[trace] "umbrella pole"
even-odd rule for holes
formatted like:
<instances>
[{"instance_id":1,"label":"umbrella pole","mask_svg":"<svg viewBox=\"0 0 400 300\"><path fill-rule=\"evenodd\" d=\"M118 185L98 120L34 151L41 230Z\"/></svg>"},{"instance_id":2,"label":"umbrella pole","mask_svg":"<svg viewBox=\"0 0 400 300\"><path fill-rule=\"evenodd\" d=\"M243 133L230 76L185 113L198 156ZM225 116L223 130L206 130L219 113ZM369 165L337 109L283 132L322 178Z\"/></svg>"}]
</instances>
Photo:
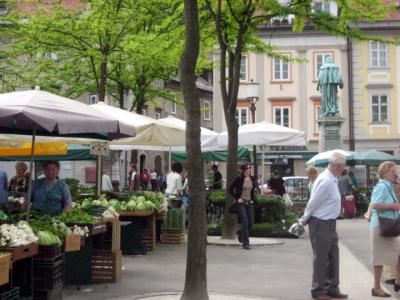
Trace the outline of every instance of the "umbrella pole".
<instances>
[{"instance_id":1,"label":"umbrella pole","mask_svg":"<svg viewBox=\"0 0 400 300\"><path fill-rule=\"evenodd\" d=\"M265 193L264 192L264 173L265 163L264 154L265 156L264 149L265 151L264 146L265 145L261 145L262 150L261 165L262 169L261 170L262 174L261 187L261 194Z\"/></svg>"},{"instance_id":2,"label":"umbrella pole","mask_svg":"<svg viewBox=\"0 0 400 300\"><path fill-rule=\"evenodd\" d=\"M29 177L28 194L26 199L27 203L27 215L26 219L28 223L30 219L30 217L31 199L32 189L32 183L33 169L34 155L35 145L36 129L36 125L34 125L32 132L31 152L30 164L29 171Z\"/></svg>"},{"instance_id":3,"label":"umbrella pole","mask_svg":"<svg viewBox=\"0 0 400 300\"><path fill-rule=\"evenodd\" d=\"M102 186L101 188L102 181L102 157L101 155L97 155L97 159L96 176L96 196L99 197L100 197L101 193Z\"/></svg>"},{"instance_id":4,"label":"umbrella pole","mask_svg":"<svg viewBox=\"0 0 400 300\"><path fill-rule=\"evenodd\" d=\"M169 147L169 172L171 172L171 170L172 160L171 162L172 156L171 151L172 151L171 147Z\"/></svg>"}]
</instances>

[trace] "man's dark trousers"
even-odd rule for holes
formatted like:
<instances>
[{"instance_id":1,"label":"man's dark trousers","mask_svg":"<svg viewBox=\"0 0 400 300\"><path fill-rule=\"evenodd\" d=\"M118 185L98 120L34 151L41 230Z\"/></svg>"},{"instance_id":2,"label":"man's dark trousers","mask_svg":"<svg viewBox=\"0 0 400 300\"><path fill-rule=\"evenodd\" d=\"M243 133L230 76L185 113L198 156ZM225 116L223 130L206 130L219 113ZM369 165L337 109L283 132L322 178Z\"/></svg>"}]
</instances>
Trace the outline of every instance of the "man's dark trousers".
<instances>
[{"instance_id":1,"label":"man's dark trousers","mask_svg":"<svg viewBox=\"0 0 400 300\"><path fill-rule=\"evenodd\" d=\"M336 220L324 220L313 217L311 217L308 224L309 228L309 233L311 244L313 251L313 269L312 288L311 292L312 296L318 296L327 292L332 293L339 293L339 257L338 238L336 230Z\"/></svg>"},{"instance_id":2,"label":"man's dark trousers","mask_svg":"<svg viewBox=\"0 0 400 300\"><path fill-rule=\"evenodd\" d=\"M241 231L239 233L241 236L241 240L244 246L245 245L249 245L249 236L251 228L254 222L254 219L253 204L252 204L248 202L244 203L239 203L239 216L242 227Z\"/></svg>"}]
</instances>

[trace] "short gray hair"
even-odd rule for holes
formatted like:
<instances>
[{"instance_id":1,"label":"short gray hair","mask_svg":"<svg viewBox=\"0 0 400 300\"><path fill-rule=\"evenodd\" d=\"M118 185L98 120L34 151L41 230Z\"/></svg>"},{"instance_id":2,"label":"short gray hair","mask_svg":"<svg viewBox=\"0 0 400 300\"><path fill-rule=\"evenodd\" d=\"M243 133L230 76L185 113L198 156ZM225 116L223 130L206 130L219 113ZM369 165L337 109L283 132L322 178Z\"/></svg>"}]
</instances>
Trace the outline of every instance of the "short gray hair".
<instances>
[{"instance_id":1,"label":"short gray hair","mask_svg":"<svg viewBox=\"0 0 400 300\"><path fill-rule=\"evenodd\" d=\"M24 170L25 171L27 171L28 167L26 163L22 161L18 161L15 165L15 168L20 168Z\"/></svg>"},{"instance_id":2,"label":"short gray hair","mask_svg":"<svg viewBox=\"0 0 400 300\"><path fill-rule=\"evenodd\" d=\"M337 167L335 166L346 164L346 157L345 155L337 151L332 153L329 159L329 166L333 167Z\"/></svg>"}]
</instances>

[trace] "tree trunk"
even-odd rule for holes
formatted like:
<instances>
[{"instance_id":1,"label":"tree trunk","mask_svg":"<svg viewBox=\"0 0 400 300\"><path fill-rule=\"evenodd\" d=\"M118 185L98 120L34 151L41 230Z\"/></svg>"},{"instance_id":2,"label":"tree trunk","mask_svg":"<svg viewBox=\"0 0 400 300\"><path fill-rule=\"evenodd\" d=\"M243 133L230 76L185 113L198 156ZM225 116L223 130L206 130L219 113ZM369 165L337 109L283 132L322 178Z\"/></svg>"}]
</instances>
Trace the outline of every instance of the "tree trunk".
<instances>
[{"instance_id":1,"label":"tree trunk","mask_svg":"<svg viewBox=\"0 0 400 300\"><path fill-rule=\"evenodd\" d=\"M102 62L100 68L100 79L98 95L99 95L99 101L104 102L105 100L105 95L107 76L107 62Z\"/></svg>"},{"instance_id":2,"label":"tree trunk","mask_svg":"<svg viewBox=\"0 0 400 300\"><path fill-rule=\"evenodd\" d=\"M199 36L198 9L196 0L184 0L184 12L186 33L185 34L185 47L181 59L181 69L180 78L185 104L185 109L187 114L186 139L186 144L188 159L187 167L189 183L189 216L188 235L187 258L185 282L185 286L181 300L208 300L207 286L206 239L206 215L205 184L203 176L198 176L203 173L203 162L201 152L200 134L201 116L200 103L195 82L196 82L195 69L199 51Z\"/></svg>"},{"instance_id":3,"label":"tree trunk","mask_svg":"<svg viewBox=\"0 0 400 300\"><path fill-rule=\"evenodd\" d=\"M237 215L229 213L228 208L233 204L234 200L228 191L229 187L233 182L237 174L237 162L238 126L237 122L235 118L235 113L231 111L229 114L225 114L227 121L228 140L227 163L227 190L225 210L224 213L224 223L222 235L224 239L235 239L235 232L237 225Z\"/></svg>"}]
</instances>

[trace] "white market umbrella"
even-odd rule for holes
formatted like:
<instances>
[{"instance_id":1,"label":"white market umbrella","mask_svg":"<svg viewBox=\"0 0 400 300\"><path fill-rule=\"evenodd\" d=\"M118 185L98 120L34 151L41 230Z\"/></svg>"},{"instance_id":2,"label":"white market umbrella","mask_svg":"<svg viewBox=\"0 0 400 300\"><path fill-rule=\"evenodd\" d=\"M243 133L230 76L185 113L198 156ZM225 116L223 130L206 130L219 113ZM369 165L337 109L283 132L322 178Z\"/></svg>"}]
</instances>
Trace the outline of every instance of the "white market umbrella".
<instances>
[{"instance_id":1,"label":"white market umbrella","mask_svg":"<svg viewBox=\"0 0 400 300\"><path fill-rule=\"evenodd\" d=\"M99 102L96 104L90 105L90 107L102 114L106 115L110 117L115 118L122 122L134 127L136 133L136 137L141 134L146 132L152 128L156 120L152 118L132 112L112 106L108 105L103 102Z\"/></svg>"},{"instance_id":2,"label":"white market umbrella","mask_svg":"<svg viewBox=\"0 0 400 300\"><path fill-rule=\"evenodd\" d=\"M83 103L36 89L34 90L22 91L0 94L0 133L13 134L28 134L32 136L32 142L30 168L31 175L32 173L33 161L36 135L53 136L82 137L86 137L106 139L110 139L127 136L135 136L135 131L133 127L118 120L99 113ZM32 185L30 181L28 193L28 199L30 199L31 187ZM29 211L30 205L28 205L28 211L27 215L29 220Z\"/></svg>"},{"instance_id":3,"label":"white market umbrella","mask_svg":"<svg viewBox=\"0 0 400 300\"><path fill-rule=\"evenodd\" d=\"M264 122L246 124L239 127L238 132L238 145L242 146L255 145L262 146L262 164L264 159L264 145L295 146L306 146L308 141L305 132L281 126L263 121ZM217 140L218 147L228 147L228 132L226 131L219 134ZM262 167L262 182L264 182L264 167Z\"/></svg>"},{"instance_id":4,"label":"white market umbrella","mask_svg":"<svg viewBox=\"0 0 400 300\"><path fill-rule=\"evenodd\" d=\"M171 165L171 151L185 151L186 129L186 121L168 115L168 117L156 120L152 130L146 130L145 132L139 133L133 138L125 138L114 141L110 144L110 150L138 150L161 151L169 151L169 162ZM201 127L201 144L202 149L210 145L215 145L218 133L206 128Z\"/></svg>"},{"instance_id":5,"label":"white market umbrella","mask_svg":"<svg viewBox=\"0 0 400 300\"><path fill-rule=\"evenodd\" d=\"M292 146L303 146L307 145L307 141L306 134L302 131L273 124L264 121L258 123L246 124L239 127L238 132L238 145L246 146L247 145L269 145ZM217 139L219 147L227 147L228 143L228 133L226 131L219 134Z\"/></svg>"},{"instance_id":6,"label":"white market umbrella","mask_svg":"<svg viewBox=\"0 0 400 300\"><path fill-rule=\"evenodd\" d=\"M334 149L336 150L331 150L319 153L306 162L306 166L323 167L329 164L329 159L334 152L336 152L340 153L346 157L346 161L353 159L354 153L354 152L342 150L340 149Z\"/></svg>"},{"instance_id":7,"label":"white market umbrella","mask_svg":"<svg viewBox=\"0 0 400 300\"><path fill-rule=\"evenodd\" d=\"M178 147L185 147L186 121L170 116L168 117L156 120L151 130L147 130L140 132L133 138L124 138L116 140L111 143L110 149L115 150L131 150L135 149L158 150L163 150ZM217 133L202 126L201 131L201 142L205 144L209 144L214 137L216 139ZM147 146L144 148L141 146ZM181 148L175 148L178 149L183 149Z\"/></svg>"}]
</instances>

